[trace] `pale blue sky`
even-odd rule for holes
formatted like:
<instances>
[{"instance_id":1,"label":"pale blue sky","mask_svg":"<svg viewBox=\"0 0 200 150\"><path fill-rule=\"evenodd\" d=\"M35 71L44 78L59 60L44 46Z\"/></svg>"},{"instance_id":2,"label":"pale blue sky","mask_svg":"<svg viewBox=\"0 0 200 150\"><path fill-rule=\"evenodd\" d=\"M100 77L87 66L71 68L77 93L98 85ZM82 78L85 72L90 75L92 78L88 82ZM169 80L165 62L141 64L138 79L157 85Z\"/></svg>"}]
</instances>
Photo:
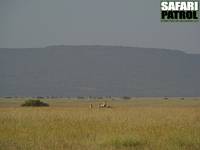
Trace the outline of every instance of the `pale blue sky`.
<instances>
[{"instance_id":1,"label":"pale blue sky","mask_svg":"<svg viewBox=\"0 0 200 150\"><path fill-rule=\"evenodd\" d=\"M82 0L0 0L0 48L13 48L36 47L44 47L50 45L115 45L130 46L155 48L178 49L193 53L200 53L200 23L160 23L160 0Z\"/></svg>"}]
</instances>

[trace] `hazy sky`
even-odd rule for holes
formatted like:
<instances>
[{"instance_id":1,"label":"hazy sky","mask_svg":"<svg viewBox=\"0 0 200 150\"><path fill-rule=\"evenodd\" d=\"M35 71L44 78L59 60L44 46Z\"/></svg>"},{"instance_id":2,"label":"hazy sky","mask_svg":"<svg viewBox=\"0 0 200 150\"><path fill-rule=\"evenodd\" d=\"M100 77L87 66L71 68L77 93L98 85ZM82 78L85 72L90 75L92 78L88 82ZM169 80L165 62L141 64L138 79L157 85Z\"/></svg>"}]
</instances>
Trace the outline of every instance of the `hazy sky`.
<instances>
[{"instance_id":1,"label":"hazy sky","mask_svg":"<svg viewBox=\"0 0 200 150\"><path fill-rule=\"evenodd\" d=\"M44 47L50 45L112 45L133 46L142 47L163 48L178 49L193 53L200 53L200 23L160 23L160 0L0 0L0 48L33 47Z\"/></svg>"}]
</instances>

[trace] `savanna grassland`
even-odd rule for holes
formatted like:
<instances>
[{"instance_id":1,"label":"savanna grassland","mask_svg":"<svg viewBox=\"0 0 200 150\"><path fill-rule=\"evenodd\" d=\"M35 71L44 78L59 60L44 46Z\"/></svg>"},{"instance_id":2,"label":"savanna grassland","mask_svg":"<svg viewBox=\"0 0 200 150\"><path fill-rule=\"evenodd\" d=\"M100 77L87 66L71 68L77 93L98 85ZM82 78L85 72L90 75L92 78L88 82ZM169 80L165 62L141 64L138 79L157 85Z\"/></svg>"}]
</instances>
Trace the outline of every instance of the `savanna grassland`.
<instances>
[{"instance_id":1,"label":"savanna grassland","mask_svg":"<svg viewBox=\"0 0 200 150\"><path fill-rule=\"evenodd\" d=\"M172 98L165 100L162 98L137 98L129 100L106 100L107 102L113 108L98 108L97 105L105 100L74 100L56 99L41 100L50 104L50 107L42 107L38 108L34 107L22 107L20 106L25 99L1 99L0 100L0 150L136 150L200 150L200 98L186 98L182 100L179 98ZM92 102L94 108L90 109L89 106Z\"/></svg>"}]
</instances>

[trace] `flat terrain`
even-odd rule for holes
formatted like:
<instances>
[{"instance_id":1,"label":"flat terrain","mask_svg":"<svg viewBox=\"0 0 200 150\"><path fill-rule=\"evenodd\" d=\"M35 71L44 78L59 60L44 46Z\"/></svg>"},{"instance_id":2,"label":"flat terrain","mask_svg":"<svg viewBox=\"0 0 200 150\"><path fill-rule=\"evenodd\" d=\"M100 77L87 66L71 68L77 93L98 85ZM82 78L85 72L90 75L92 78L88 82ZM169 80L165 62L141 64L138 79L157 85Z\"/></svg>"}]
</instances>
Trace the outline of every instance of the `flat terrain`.
<instances>
[{"instance_id":1,"label":"flat terrain","mask_svg":"<svg viewBox=\"0 0 200 150\"><path fill-rule=\"evenodd\" d=\"M189 150L200 150L200 98L186 98L182 100L179 98L169 98L167 101L162 98L134 98L130 100L107 100L109 99L97 100L52 99L48 99L41 100L50 104L50 107L30 108L20 106L25 99L2 99L0 101L0 150L135 150ZM96 106L105 101L113 108L104 108L100 109ZM89 106L92 102L94 108L90 109Z\"/></svg>"}]
</instances>

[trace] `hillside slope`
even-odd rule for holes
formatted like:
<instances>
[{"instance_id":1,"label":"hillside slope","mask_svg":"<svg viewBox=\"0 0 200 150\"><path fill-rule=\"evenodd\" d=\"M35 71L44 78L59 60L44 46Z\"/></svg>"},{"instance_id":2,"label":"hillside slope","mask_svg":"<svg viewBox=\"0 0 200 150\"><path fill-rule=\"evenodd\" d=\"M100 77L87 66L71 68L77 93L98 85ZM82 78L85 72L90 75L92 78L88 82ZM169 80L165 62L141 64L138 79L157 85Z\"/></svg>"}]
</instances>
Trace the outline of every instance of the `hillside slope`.
<instances>
[{"instance_id":1,"label":"hillside slope","mask_svg":"<svg viewBox=\"0 0 200 150\"><path fill-rule=\"evenodd\" d=\"M14 49L0 49L0 96L126 96L200 96L200 54L188 54L181 51L173 50L152 49L128 47L110 46L52 46L44 48Z\"/></svg>"}]
</instances>

